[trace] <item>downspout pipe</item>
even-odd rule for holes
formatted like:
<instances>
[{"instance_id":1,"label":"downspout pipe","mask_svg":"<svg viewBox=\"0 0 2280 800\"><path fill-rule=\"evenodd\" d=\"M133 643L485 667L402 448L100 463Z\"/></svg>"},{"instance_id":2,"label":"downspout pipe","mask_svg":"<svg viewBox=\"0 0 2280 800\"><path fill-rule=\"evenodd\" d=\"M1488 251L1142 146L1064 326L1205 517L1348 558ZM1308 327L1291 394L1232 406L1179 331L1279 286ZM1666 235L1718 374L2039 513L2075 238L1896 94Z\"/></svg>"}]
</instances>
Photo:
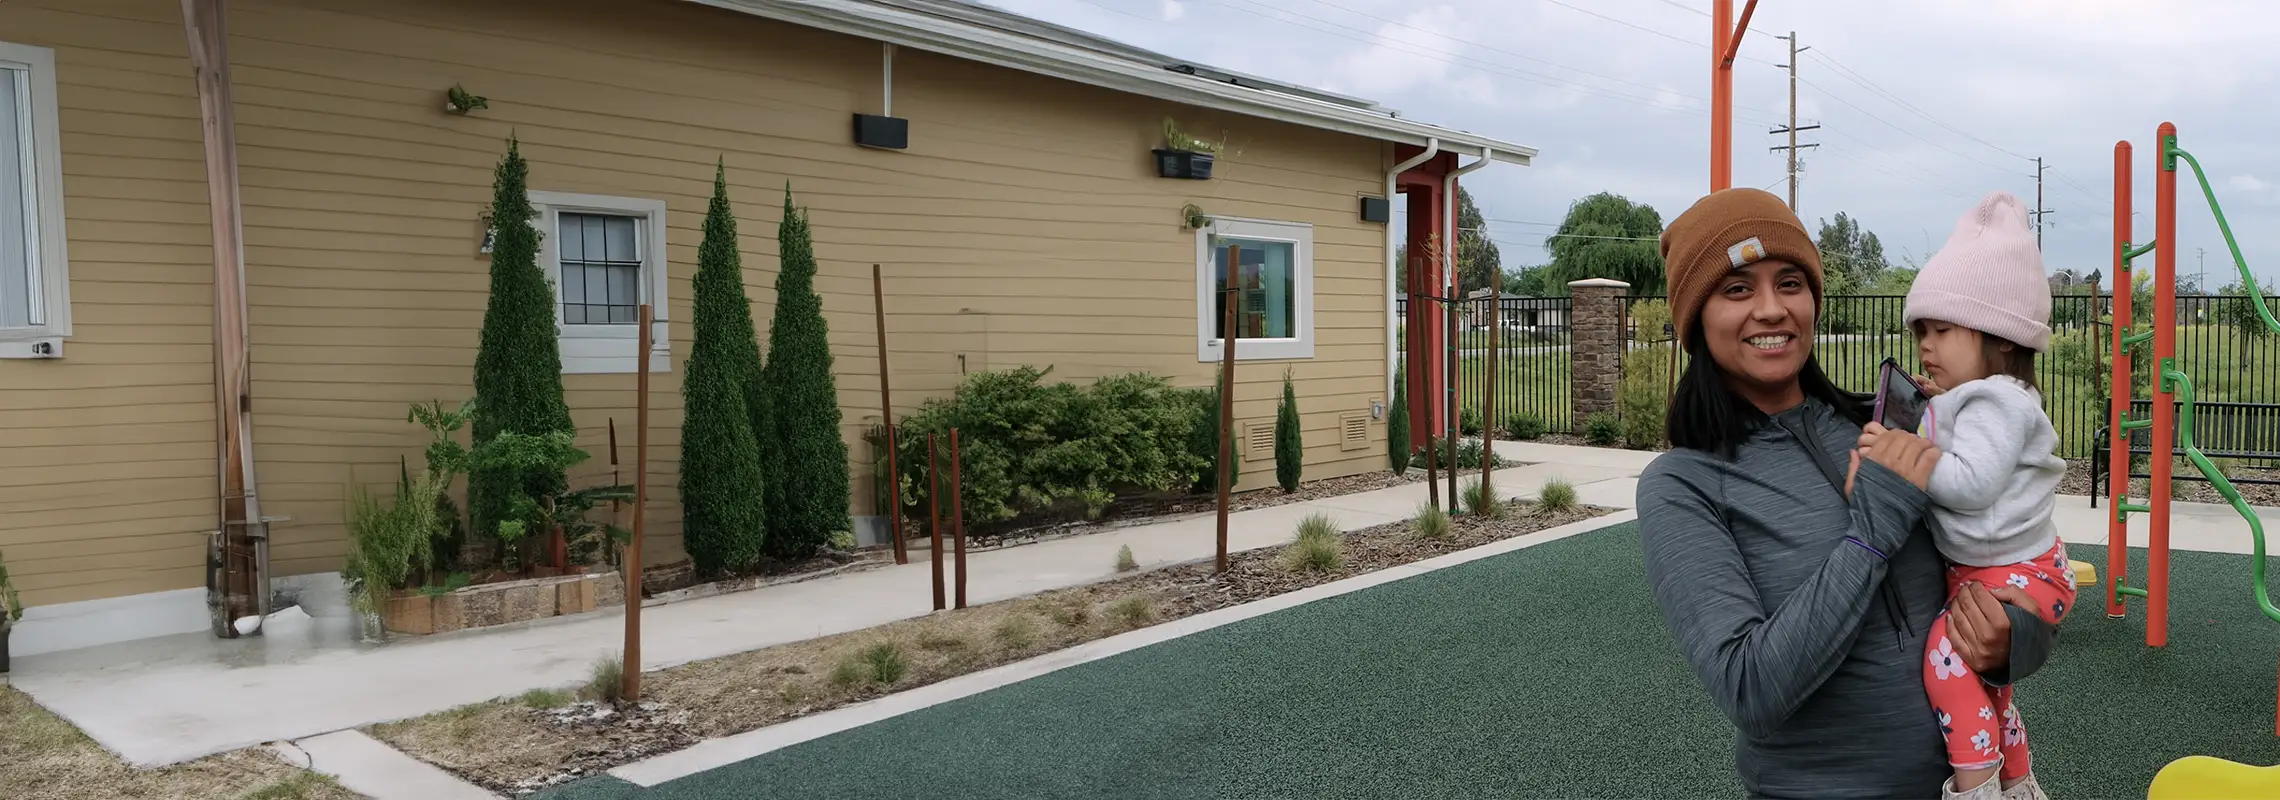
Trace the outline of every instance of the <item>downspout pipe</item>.
<instances>
[{"instance_id":1,"label":"downspout pipe","mask_svg":"<svg viewBox=\"0 0 2280 800\"><path fill-rule=\"evenodd\" d=\"M1442 238L1443 258L1443 294L1455 300L1459 269L1457 257L1458 221L1457 191L1460 178L1489 164L1493 159L1493 149L1483 146L1480 158L1469 165L1462 166L1445 176L1443 183L1443 228L1445 232ZM1443 386L1442 397L1437 400L1443 404L1444 422L1439 428L1449 428L1451 439L1455 438L1456 421L1460 414L1458 406L1458 386ZM1444 312L1456 316L1457 324L1449 327L1452 331L1460 329L1462 305L1453 302ZM1446 358L1457 359L1459 352L1456 341L1444 343Z\"/></svg>"},{"instance_id":2,"label":"downspout pipe","mask_svg":"<svg viewBox=\"0 0 2280 800\"><path fill-rule=\"evenodd\" d=\"M1386 337L1385 401L1390 416L1399 362L1398 341L1401 321L1397 314L1396 303L1399 270L1401 266L1397 257L1397 237L1400 233L1392 223L1389 212L1385 235L1386 283ZM1400 174L1437 156L1440 146L1437 138L1429 138L1426 147L1419 155L1391 166L1384 181L1385 196L1390 210L1397 190L1397 180Z\"/></svg>"}]
</instances>

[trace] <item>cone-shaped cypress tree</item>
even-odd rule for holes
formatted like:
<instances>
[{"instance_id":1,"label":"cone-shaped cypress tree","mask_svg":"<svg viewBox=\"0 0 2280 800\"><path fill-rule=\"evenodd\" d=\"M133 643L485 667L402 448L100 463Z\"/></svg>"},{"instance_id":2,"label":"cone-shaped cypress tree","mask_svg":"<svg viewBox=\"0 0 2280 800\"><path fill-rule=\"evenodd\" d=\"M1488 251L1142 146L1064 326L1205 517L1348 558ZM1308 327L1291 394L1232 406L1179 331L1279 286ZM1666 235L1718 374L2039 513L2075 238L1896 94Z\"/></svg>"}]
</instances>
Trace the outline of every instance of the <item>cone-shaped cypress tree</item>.
<instances>
[{"instance_id":1,"label":"cone-shaped cypress tree","mask_svg":"<svg viewBox=\"0 0 2280 800\"><path fill-rule=\"evenodd\" d=\"M1275 453L1276 475L1279 484L1286 492L1295 492L1301 480L1303 467L1303 445L1300 419L1291 374L1286 370L1282 399L1278 408L1275 430Z\"/></svg>"},{"instance_id":2,"label":"cone-shaped cypress tree","mask_svg":"<svg viewBox=\"0 0 2280 800\"><path fill-rule=\"evenodd\" d=\"M778 242L781 262L765 379L776 436L766 457L771 458L768 551L786 559L811 555L836 532L852 529L848 508L850 488L847 449L839 428L841 422L826 323L820 299L813 286L817 268L808 221L794 208L788 184Z\"/></svg>"},{"instance_id":3,"label":"cone-shaped cypress tree","mask_svg":"<svg viewBox=\"0 0 2280 800\"><path fill-rule=\"evenodd\" d=\"M474 387L479 402L472 426L472 443L478 447L506 431L536 436L556 431L575 431L565 402L552 287L538 262L541 233L531 222L537 215L527 196L528 165L519 154L518 143L510 137L508 150L496 169L491 219L496 231L491 257L489 297L475 366ZM518 495L535 496L560 491L567 483L561 471L486 470L469 475L471 518L479 536L497 536L499 523L510 520L510 508Z\"/></svg>"},{"instance_id":4,"label":"cone-shaped cypress tree","mask_svg":"<svg viewBox=\"0 0 2280 800\"><path fill-rule=\"evenodd\" d=\"M684 518L685 548L700 573L718 574L745 570L758 562L765 534L765 496L759 451L747 394L758 389L757 341L743 279L735 219L726 192L724 167L716 166L716 181L704 225L693 284L695 339L683 379L684 407L680 492Z\"/></svg>"},{"instance_id":5,"label":"cone-shaped cypress tree","mask_svg":"<svg viewBox=\"0 0 2280 800\"><path fill-rule=\"evenodd\" d=\"M1397 475L1406 474L1413 453L1410 441L1410 420L1407 408L1405 367L1397 371L1391 405L1388 411L1388 450L1390 469Z\"/></svg>"}]
</instances>

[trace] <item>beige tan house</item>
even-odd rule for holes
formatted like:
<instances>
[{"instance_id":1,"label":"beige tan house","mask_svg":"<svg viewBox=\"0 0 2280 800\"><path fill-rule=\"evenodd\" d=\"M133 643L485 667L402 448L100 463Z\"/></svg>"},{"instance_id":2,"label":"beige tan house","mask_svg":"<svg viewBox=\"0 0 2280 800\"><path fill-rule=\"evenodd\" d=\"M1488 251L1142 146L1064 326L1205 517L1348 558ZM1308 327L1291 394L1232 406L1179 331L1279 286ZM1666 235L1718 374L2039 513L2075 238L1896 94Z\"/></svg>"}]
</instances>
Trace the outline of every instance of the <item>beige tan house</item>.
<instances>
[{"instance_id":1,"label":"beige tan house","mask_svg":"<svg viewBox=\"0 0 2280 800\"><path fill-rule=\"evenodd\" d=\"M723 161L741 222L747 284L765 326L776 272L775 229L787 184L811 214L850 450L865 482L872 453L860 434L880 418L871 270L881 264L897 414L948 391L965 373L1039 363L1072 380L1143 369L1206 386L1217 368L1215 242L1243 244L1261 318L1239 346L1238 425L1269 421L1286 364L1304 407L1309 478L1383 469L1393 342L1392 246L1434 233L1453 174L1491 160L1527 165L1532 149L1409 120L1372 103L1220 72L980 6L945 0L12 0L0 3L0 550L33 611L14 639L18 655L209 627L217 531L264 542L262 585L337 572L344 552L343 495L350 482L388 484L424 435L404 421L407 403L468 396L488 279L482 243L494 164L516 136L548 231L546 268L587 278L561 324L568 399L592 460L581 477L606 477L613 423L630 480L637 335L625 308L656 302L650 561L680 558L676 479L680 363L689 346L690 279L715 160ZM1208 181L1159 177L1154 156L1166 118L1229 143ZM858 114L902 121L902 148L857 144ZM1388 192L1409 196L1409 231L1388 230ZM467 114L445 108L453 86L488 100ZM1181 210L1191 203L1216 221L1190 230ZM850 492L857 516L873 514L866 490ZM1245 486L1269 482L1272 470L1245 468Z\"/></svg>"}]
</instances>

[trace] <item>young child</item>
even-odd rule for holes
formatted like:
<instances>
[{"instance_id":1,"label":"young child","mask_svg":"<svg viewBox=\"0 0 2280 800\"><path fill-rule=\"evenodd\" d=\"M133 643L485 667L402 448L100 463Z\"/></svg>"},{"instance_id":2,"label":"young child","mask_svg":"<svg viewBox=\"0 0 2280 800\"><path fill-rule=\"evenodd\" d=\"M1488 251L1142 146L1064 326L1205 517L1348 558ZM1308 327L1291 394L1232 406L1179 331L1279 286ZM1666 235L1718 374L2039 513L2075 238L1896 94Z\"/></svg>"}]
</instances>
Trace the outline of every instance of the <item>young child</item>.
<instances>
[{"instance_id":1,"label":"young child","mask_svg":"<svg viewBox=\"0 0 2280 800\"><path fill-rule=\"evenodd\" d=\"M1904 318L1918 338L1920 358L1934 395L1918 433L1944 451L1928 482L1937 545L1947 561L1950 601L1965 583L1976 582L1990 590L2015 586L2034 600L2036 613L2055 625L2076 599L2072 573L2052 519L2056 490L2066 466L2054 453L2058 439L2036 389L2034 357L2049 346L2051 298L2043 265L2022 204L2010 193L1996 192L1963 217L1945 245L1923 267L1907 297ZM1941 727L1955 776L1946 789L1948 798L2043 798L2033 779L2025 732L2009 687L1985 684L1957 655L1948 636L1948 615L1943 612L1930 629L1923 680Z\"/></svg>"}]
</instances>

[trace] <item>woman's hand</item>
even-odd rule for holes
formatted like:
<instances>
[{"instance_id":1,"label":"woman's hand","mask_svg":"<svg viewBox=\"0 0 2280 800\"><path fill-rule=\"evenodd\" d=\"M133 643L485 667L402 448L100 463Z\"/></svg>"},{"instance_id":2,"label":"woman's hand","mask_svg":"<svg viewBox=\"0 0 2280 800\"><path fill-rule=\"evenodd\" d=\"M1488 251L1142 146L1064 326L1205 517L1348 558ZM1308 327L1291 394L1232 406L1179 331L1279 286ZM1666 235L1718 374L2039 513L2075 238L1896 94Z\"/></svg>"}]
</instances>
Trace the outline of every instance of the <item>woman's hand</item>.
<instances>
[{"instance_id":1,"label":"woman's hand","mask_svg":"<svg viewBox=\"0 0 2280 800\"><path fill-rule=\"evenodd\" d=\"M1942 456L1942 451L1927 441L1910 433L1888 429L1875 421L1865 426L1852 459L1851 472L1848 476L1846 489L1848 497L1861 461L1864 457L1890 469L1920 489L1927 488L1932 470Z\"/></svg>"},{"instance_id":2,"label":"woman's hand","mask_svg":"<svg viewBox=\"0 0 2280 800\"><path fill-rule=\"evenodd\" d=\"M1975 582L1965 582L1953 599L1948 612L1950 641L1958 656L1977 674L1984 675L2008 666L2010 653L2010 621L2001 604L2006 603L2031 611L2036 609L2036 602L2022 590L2008 585L1992 591Z\"/></svg>"}]
</instances>

